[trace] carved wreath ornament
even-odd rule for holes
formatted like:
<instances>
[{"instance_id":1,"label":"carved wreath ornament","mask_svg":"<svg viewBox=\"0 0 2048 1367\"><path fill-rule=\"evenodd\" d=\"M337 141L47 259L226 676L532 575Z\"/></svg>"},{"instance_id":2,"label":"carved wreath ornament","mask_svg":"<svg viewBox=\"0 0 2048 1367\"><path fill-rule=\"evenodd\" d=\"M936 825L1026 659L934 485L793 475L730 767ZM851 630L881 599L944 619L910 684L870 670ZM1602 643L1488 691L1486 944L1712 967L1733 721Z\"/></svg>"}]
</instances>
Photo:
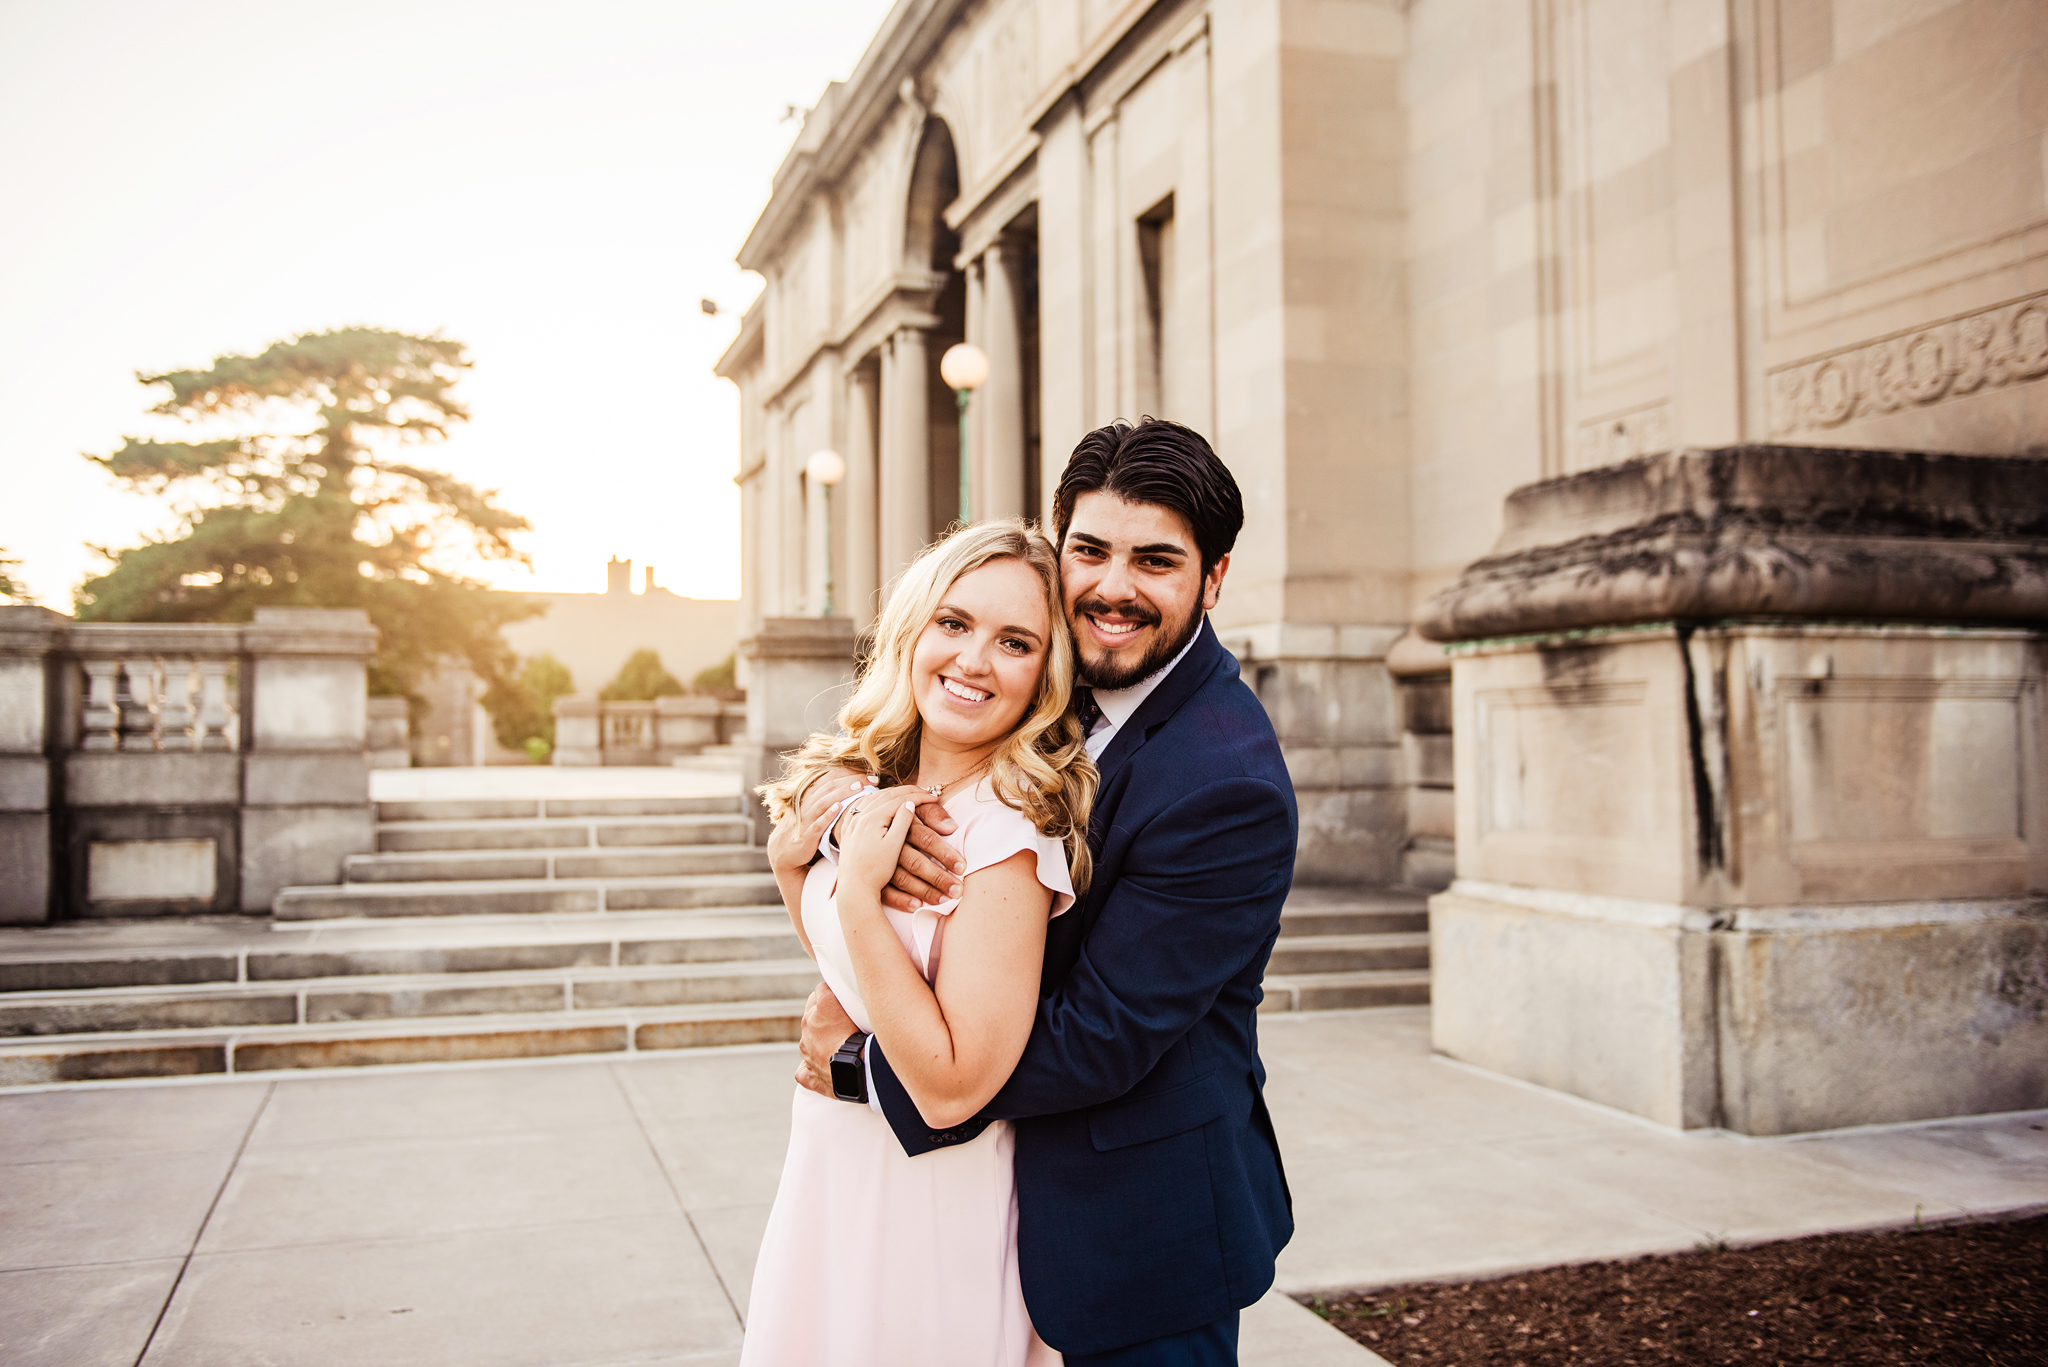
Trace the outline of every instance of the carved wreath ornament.
<instances>
[{"instance_id":1,"label":"carved wreath ornament","mask_svg":"<svg viewBox=\"0 0 2048 1367\"><path fill-rule=\"evenodd\" d=\"M2037 296L1778 371L1771 376L1772 428L1774 435L1837 426L1856 418L1876 416L2048 375L2048 296Z\"/></svg>"}]
</instances>

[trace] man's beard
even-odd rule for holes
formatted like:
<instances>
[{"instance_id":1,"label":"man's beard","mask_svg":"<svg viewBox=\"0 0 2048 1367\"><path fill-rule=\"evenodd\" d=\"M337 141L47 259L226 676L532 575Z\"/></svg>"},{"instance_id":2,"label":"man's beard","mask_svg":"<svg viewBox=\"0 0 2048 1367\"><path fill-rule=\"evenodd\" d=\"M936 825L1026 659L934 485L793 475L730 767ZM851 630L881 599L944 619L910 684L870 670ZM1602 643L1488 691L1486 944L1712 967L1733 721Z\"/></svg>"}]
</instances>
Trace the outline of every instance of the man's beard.
<instances>
[{"instance_id":1,"label":"man's beard","mask_svg":"<svg viewBox=\"0 0 2048 1367\"><path fill-rule=\"evenodd\" d=\"M1076 632L1079 682L1094 689L1114 691L1132 686L1165 667L1184 649L1199 629L1205 613L1199 597L1181 628L1171 636L1163 635L1139 659L1126 666L1114 665L1107 659L1092 665L1078 646L1080 632ZM1100 599L1089 599L1076 604L1076 619L1091 611L1128 616L1134 609L1115 610ZM1154 615L1147 625L1158 625Z\"/></svg>"}]
</instances>

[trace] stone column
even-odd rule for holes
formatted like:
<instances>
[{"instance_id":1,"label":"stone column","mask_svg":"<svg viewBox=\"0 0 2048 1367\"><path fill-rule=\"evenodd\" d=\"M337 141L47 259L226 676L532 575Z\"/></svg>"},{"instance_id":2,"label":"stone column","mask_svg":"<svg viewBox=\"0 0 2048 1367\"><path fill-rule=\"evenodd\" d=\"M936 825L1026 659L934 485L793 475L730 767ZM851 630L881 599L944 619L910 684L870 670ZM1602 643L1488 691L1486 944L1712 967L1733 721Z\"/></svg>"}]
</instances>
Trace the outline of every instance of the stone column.
<instances>
[{"instance_id":1,"label":"stone column","mask_svg":"<svg viewBox=\"0 0 2048 1367\"><path fill-rule=\"evenodd\" d=\"M245 912L269 913L280 889L293 885L338 884L345 857L373 850L373 810L369 798L366 666L378 636L359 609L259 608L243 636L251 714L245 721L240 857L241 906Z\"/></svg>"},{"instance_id":2,"label":"stone column","mask_svg":"<svg viewBox=\"0 0 2048 1367\"><path fill-rule=\"evenodd\" d=\"M965 458L968 464L969 501L965 512L967 522L979 521L989 515L986 467L987 427L984 384L971 398L963 417L966 425ZM983 260L978 258L968 263L964 272L965 288L963 341L987 351L987 317L984 304L985 273Z\"/></svg>"},{"instance_id":3,"label":"stone column","mask_svg":"<svg viewBox=\"0 0 2048 1367\"><path fill-rule=\"evenodd\" d=\"M772 828L765 808L753 794L754 787L780 774L783 756L801 745L815 731L829 729L851 689L854 676L855 638L852 621L844 617L766 618L758 634L738 643L738 657L749 662L746 733L739 745L748 811L753 821L756 843L764 844Z\"/></svg>"},{"instance_id":4,"label":"stone column","mask_svg":"<svg viewBox=\"0 0 2048 1367\"><path fill-rule=\"evenodd\" d=\"M2048 1106L2048 715L2048 533L2048 474L2038 460L1737 446L1670 453L1523 487L1510 497L1500 543L1419 614L1418 631L1452 642L1457 881L1431 901L1434 1045L1446 1055L1671 1124L1771 1134Z\"/></svg>"},{"instance_id":5,"label":"stone column","mask_svg":"<svg viewBox=\"0 0 2048 1367\"><path fill-rule=\"evenodd\" d=\"M847 471L834 496L843 511L845 572L838 588L839 610L853 621L857 632L865 630L878 610L878 487L874 439L875 371L862 365L847 378L846 436L844 446Z\"/></svg>"},{"instance_id":6,"label":"stone column","mask_svg":"<svg viewBox=\"0 0 2048 1367\"><path fill-rule=\"evenodd\" d=\"M921 329L905 327L895 333L885 354L883 377L883 448L880 461L880 559L878 569L884 591L923 548L929 538L930 452L926 334Z\"/></svg>"},{"instance_id":7,"label":"stone column","mask_svg":"<svg viewBox=\"0 0 2048 1367\"><path fill-rule=\"evenodd\" d=\"M990 245L982 259L983 280L981 321L982 345L990 361L989 377L972 405L980 410L977 431L980 459L978 463L977 512L983 518L1025 515L1023 374L1012 262L999 241Z\"/></svg>"},{"instance_id":8,"label":"stone column","mask_svg":"<svg viewBox=\"0 0 2048 1367\"><path fill-rule=\"evenodd\" d=\"M556 737L550 763L558 767L594 767L603 765L601 722L601 704L595 695L575 695L556 699L552 708L555 724Z\"/></svg>"},{"instance_id":9,"label":"stone column","mask_svg":"<svg viewBox=\"0 0 2048 1367\"><path fill-rule=\"evenodd\" d=\"M57 718L52 715L52 656L69 621L61 615L40 607L0 606L0 870L0 923L39 923L49 919L55 897L56 868L52 859L52 756L57 746Z\"/></svg>"}]
</instances>

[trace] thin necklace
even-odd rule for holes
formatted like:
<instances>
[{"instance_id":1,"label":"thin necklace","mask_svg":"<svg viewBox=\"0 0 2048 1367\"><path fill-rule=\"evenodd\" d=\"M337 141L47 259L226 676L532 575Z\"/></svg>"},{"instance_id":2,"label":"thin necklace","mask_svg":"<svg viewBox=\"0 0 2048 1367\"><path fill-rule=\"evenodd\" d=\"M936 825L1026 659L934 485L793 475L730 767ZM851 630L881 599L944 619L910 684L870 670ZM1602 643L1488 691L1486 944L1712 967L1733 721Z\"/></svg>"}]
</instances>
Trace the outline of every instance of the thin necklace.
<instances>
[{"instance_id":1,"label":"thin necklace","mask_svg":"<svg viewBox=\"0 0 2048 1367\"><path fill-rule=\"evenodd\" d=\"M990 764L994 757L990 756L977 764L964 774L946 782L930 785L921 785L922 790L931 793L935 800L942 798L944 790L978 774Z\"/></svg>"}]
</instances>

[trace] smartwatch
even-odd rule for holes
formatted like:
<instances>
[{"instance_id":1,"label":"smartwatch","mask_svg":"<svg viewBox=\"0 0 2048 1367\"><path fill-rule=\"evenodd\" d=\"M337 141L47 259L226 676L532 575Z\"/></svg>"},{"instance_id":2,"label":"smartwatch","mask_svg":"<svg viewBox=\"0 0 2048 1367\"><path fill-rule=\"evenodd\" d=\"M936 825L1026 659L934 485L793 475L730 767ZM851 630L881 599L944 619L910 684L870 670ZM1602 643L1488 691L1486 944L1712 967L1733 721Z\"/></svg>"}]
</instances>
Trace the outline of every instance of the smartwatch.
<instances>
[{"instance_id":1,"label":"smartwatch","mask_svg":"<svg viewBox=\"0 0 2048 1367\"><path fill-rule=\"evenodd\" d=\"M839 1100L865 1104L868 1100L867 1084L862 1049L868 1037L864 1032L856 1031L835 1052L830 1062L831 1079L834 1097Z\"/></svg>"}]
</instances>

